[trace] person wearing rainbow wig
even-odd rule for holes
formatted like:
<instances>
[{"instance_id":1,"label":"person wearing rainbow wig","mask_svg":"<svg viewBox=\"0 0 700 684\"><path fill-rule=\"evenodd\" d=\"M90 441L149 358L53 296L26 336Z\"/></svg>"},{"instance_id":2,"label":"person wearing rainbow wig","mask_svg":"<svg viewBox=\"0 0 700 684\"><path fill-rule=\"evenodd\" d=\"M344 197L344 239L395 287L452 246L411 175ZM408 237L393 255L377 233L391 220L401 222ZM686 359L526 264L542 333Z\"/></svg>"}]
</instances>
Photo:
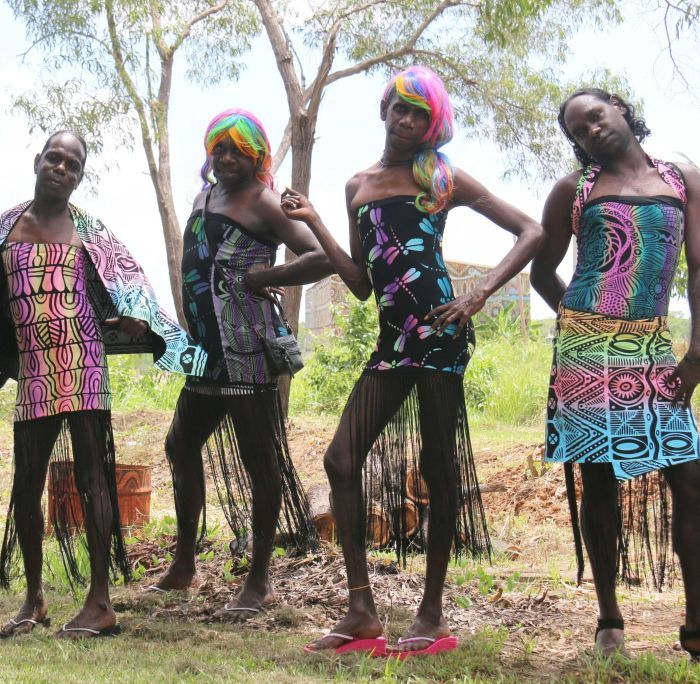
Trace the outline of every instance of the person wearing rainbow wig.
<instances>
[{"instance_id":1,"label":"person wearing rainbow wig","mask_svg":"<svg viewBox=\"0 0 700 684\"><path fill-rule=\"evenodd\" d=\"M600 610L594 643L606 655L624 647L624 624L615 592L616 577L637 584L646 570L659 590L669 575L672 542L679 559L686 590L685 625L680 628L680 644L696 658L700 658L700 472L698 433L689 402L700 379L700 170L688 164L674 164L649 157L640 144L650 133L645 122L623 98L594 87L575 91L560 107L559 122L582 168L557 181L546 202L542 221L548 238L532 264L531 283L558 315L552 371L547 406L546 460L565 463L566 484L573 525L580 580L584 565L573 464L579 463L582 488L581 526L590 561ZM673 281L683 244L686 249L691 326L690 349L679 363L674 355L666 318ZM555 272L574 234L577 239L577 263L571 282L566 286ZM673 520L667 492L669 488L673 503Z\"/></svg>"},{"instance_id":2,"label":"person wearing rainbow wig","mask_svg":"<svg viewBox=\"0 0 700 684\"><path fill-rule=\"evenodd\" d=\"M368 510L379 500L385 509L400 511L405 503L407 474L420 471L429 491L429 524L427 540L413 537L411 544L427 543L426 588L415 620L394 651L400 658L454 648L457 643L442 615L442 591L452 545L475 554L488 554L490 548L469 439L462 379L475 342L471 316L482 308L488 296L519 272L536 252L542 228L524 214L498 198L462 170L454 169L440 148L453 137L452 106L441 79L427 67L413 66L397 74L387 85L379 109L385 128L385 144L379 161L353 176L345 186L351 250L350 256L336 242L308 200L295 191L285 191L282 202L288 217L305 221L318 238L334 267L352 292L364 301L373 291L379 310L380 333L376 346L350 396L324 462L332 488L334 512L346 562L349 591L349 611L330 633L308 646L306 650L369 650L385 654L386 645L370 588L365 551L365 530ZM469 294L456 297L440 250L448 210L458 206L469 206L518 237L515 245L502 260ZM405 516L392 515L397 554L405 554Z\"/></svg>"},{"instance_id":3,"label":"person wearing rainbow wig","mask_svg":"<svg viewBox=\"0 0 700 684\"><path fill-rule=\"evenodd\" d=\"M276 378L268 364L262 341L287 332L272 300L282 285L301 285L331 273L330 265L315 237L304 224L288 218L280 208L280 196L273 190L270 145L261 122L251 113L234 108L218 114L208 125L204 139L206 160L200 173L205 187L197 197L185 230L182 261L184 309L190 333L208 353L204 376L186 383L179 398L165 447L172 471L178 527L177 549L172 564L158 583L148 588L156 592L187 588L194 580L197 531L205 501L202 450L205 444L222 506L237 539L237 549L245 551L247 531L252 527L253 547L252 563L242 592L221 613L238 622L256 614L272 596L268 581L268 568L281 509L288 536L301 549L316 542L308 516L308 506L289 455ZM278 245L285 244L298 256L293 261L274 267Z\"/></svg>"}]
</instances>

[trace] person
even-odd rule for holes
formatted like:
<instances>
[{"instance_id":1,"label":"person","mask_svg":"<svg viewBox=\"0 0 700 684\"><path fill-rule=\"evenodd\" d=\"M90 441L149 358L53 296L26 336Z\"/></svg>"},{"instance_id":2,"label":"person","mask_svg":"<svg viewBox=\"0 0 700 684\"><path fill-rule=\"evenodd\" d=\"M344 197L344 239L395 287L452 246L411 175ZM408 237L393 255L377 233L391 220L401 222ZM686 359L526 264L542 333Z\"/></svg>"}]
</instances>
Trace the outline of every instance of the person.
<instances>
[{"instance_id":1,"label":"person","mask_svg":"<svg viewBox=\"0 0 700 684\"><path fill-rule=\"evenodd\" d=\"M697 430L689 404L700 373L700 171L688 164L673 164L648 157L640 143L650 133L645 123L621 97L594 87L574 91L560 107L559 122L582 168L557 181L546 202L542 220L547 238L532 265L531 283L553 309L558 311L554 356L547 408L546 459L566 463L567 484L579 561L579 580L583 569L573 465L579 463L582 482L581 526L590 561L600 610L595 642L606 655L624 647L624 624L615 593L615 575L636 583L648 565L653 583L660 588L667 576L668 512L666 482L673 498L672 542L680 562L686 593L686 624L681 629L681 643L690 653L700 654L700 510L697 499L700 483ZM686 251L692 329L689 350L679 364L673 355L666 317L673 279L684 242ZM577 263L568 288L555 272L568 247L572 234L577 238Z\"/></svg>"},{"instance_id":2,"label":"person","mask_svg":"<svg viewBox=\"0 0 700 684\"><path fill-rule=\"evenodd\" d=\"M204 137L206 160L200 174L206 187L197 197L184 233L183 272L183 295L190 334L209 352L204 378L189 378L179 397L165 447L172 471L178 527L176 553L168 570L151 589L157 591L182 590L191 585L195 575L195 554L199 518L205 504L202 453L204 443L224 510L237 539L238 551L245 550L247 529L252 526L253 538L252 562L242 592L218 614L238 623L253 615L273 598L267 574L281 509L288 541L302 549L313 544L315 534L309 521L308 504L290 458L276 377L266 357L262 340L286 331L271 297L283 286L307 283L331 273L329 262L308 227L287 218L281 210L279 195L273 190L270 145L261 121L243 109L229 109L212 118ZM278 246L284 243L298 258L274 267ZM247 509L252 498L252 513Z\"/></svg>"},{"instance_id":3,"label":"person","mask_svg":"<svg viewBox=\"0 0 700 684\"><path fill-rule=\"evenodd\" d=\"M346 185L350 256L341 248L307 199L291 189L283 193L283 205L288 217L305 221L315 233L335 268L354 295L366 300L373 290L379 309L379 339L349 398L324 460L332 491L333 505L347 570L350 610L329 634L307 646L307 650L382 650L385 645L370 586L365 551L366 503L382 497L391 508L400 504L408 465L418 465L429 490L429 520L425 590L416 618L398 645L400 657L452 648L457 644L442 615L442 592L452 545L476 554L489 552L489 543L469 439L462 378L474 345L474 332L470 317L481 309L489 296L522 269L535 252L542 232L538 224L494 195L464 171L454 168L439 148L452 138L453 118L451 102L439 77L425 66L412 66L390 79L381 101L380 115L385 127L385 145L379 162L353 176ZM470 293L456 297L440 250L448 210L458 206L469 206L518 237L514 248ZM394 538L402 537L401 521L394 525ZM363 479L362 470L371 448L373 453Z\"/></svg>"},{"instance_id":4,"label":"person","mask_svg":"<svg viewBox=\"0 0 700 684\"><path fill-rule=\"evenodd\" d=\"M73 510L65 501L55 502L51 513L70 581L81 581L72 535L77 521L84 518L90 562L90 587L82 610L59 631L58 636L77 638L115 633L118 629L108 590L110 568L129 579L129 567L122 538L116 495L114 443L111 426L111 398L105 353L152 350L158 366L167 370L197 374L203 372L206 356L158 306L146 277L124 246L95 218L68 202L83 177L87 151L84 139L71 131L60 131L50 136L34 163L36 179L34 198L7 211L0 218L0 319L2 346L0 353L0 387L10 377L17 378L17 397L14 415L14 480L0 558L0 582L8 588L18 540L26 577L26 599L16 616L0 628L1 638L32 631L37 624L49 625L48 608L42 589L42 540L44 528L41 500L52 450L56 461L51 468L53 484L68 487L68 474L74 474L82 511Z\"/></svg>"}]
</instances>

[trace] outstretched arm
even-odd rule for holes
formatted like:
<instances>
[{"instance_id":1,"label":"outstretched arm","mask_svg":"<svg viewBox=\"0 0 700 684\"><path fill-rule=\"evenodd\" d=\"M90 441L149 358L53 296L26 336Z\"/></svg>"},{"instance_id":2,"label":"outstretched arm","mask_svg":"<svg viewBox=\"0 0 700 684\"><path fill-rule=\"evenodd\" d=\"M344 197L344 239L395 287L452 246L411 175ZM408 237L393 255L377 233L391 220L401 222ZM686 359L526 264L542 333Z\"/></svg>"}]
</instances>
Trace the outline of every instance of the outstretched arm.
<instances>
[{"instance_id":1,"label":"outstretched arm","mask_svg":"<svg viewBox=\"0 0 700 684\"><path fill-rule=\"evenodd\" d=\"M580 171L565 177L556 183L545 203L542 220L545 236L541 247L532 262L530 279L533 287L554 311L556 311L566 289L566 285L557 274L556 270L564 257L570 243L572 234L571 223L571 211Z\"/></svg>"},{"instance_id":2,"label":"outstretched arm","mask_svg":"<svg viewBox=\"0 0 700 684\"><path fill-rule=\"evenodd\" d=\"M346 185L346 205L348 213L349 223L351 255L348 255L338 243L323 222L308 199L296 191L288 189L282 194L282 208L288 217L305 222L310 228L318 239L322 247L336 271L353 294L361 300L366 300L373 291L365 267L354 215L351 206L351 202L356 190L352 180Z\"/></svg>"},{"instance_id":3,"label":"outstretched arm","mask_svg":"<svg viewBox=\"0 0 700 684\"><path fill-rule=\"evenodd\" d=\"M685 247L688 270L688 297L691 316L691 336L689 350L677 367L673 375L678 381L675 391L675 400L689 406L694 390L700 379L700 170L689 165L679 165L682 169L686 182L687 199L685 219Z\"/></svg>"},{"instance_id":4,"label":"outstretched arm","mask_svg":"<svg viewBox=\"0 0 700 684\"><path fill-rule=\"evenodd\" d=\"M455 189L450 206L468 206L484 216L500 227L515 235L517 239L513 247L504 257L485 277L481 279L474 290L432 310L426 315L426 320L433 320L433 327L442 330L451 323L456 323L459 332L469 319L473 315L483 307L488 297L512 278L531 260L539 245L543 234L542 228L538 223L516 208L489 192L484 186L464 172L458 169L455 172Z\"/></svg>"},{"instance_id":5,"label":"outstretched arm","mask_svg":"<svg viewBox=\"0 0 700 684\"><path fill-rule=\"evenodd\" d=\"M275 238L286 245L297 257L291 261L269 268L253 268L246 273L244 281L251 288L259 290L265 287L294 286L316 281L332 273L333 269L320 244L306 225L287 216L282 210L276 193L269 191L260 196L261 210L264 214L266 222Z\"/></svg>"}]
</instances>

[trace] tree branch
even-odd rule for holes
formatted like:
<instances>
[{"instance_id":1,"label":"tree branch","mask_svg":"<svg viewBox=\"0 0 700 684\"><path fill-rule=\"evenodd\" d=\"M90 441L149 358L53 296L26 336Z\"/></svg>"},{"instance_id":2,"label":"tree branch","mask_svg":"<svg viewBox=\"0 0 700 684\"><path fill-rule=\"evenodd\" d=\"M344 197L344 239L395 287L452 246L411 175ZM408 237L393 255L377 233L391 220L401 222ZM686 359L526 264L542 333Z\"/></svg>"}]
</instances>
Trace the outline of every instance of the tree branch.
<instances>
[{"instance_id":1,"label":"tree branch","mask_svg":"<svg viewBox=\"0 0 700 684\"><path fill-rule=\"evenodd\" d=\"M392 59L395 59L411 53L416 43L427 29L446 9L463 4L458 0L442 0L435 8L421 23L413 34L406 40L402 46L396 49L360 62L351 67L334 72L328 75L324 84L328 85L338 80L366 71L372 67Z\"/></svg>"},{"instance_id":2,"label":"tree branch","mask_svg":"<svg viewBox=\"0 0 700 684\"><path fill-rule=\"evenodd\" d=\"M292 124L291 119L289 119L285 128L283 135L277 148L272 158L272 173L275 174L278 170L285 158L290 148L291 144Z\"/></svg>"},{"instance_id":3,"label":"tree branch","mask_svg":"<svg viewBox=\"0 0 700 684\"><path fill-rule=\"evenodd\" d=\"M170 48L171 52L175 52L190 34L192 29L196 24L217 13L224 9L229 4L230 0L221 0L220 2L207 8L191 18L187 21L184 29L175 40Z\"/></svg>"}]
</instances>

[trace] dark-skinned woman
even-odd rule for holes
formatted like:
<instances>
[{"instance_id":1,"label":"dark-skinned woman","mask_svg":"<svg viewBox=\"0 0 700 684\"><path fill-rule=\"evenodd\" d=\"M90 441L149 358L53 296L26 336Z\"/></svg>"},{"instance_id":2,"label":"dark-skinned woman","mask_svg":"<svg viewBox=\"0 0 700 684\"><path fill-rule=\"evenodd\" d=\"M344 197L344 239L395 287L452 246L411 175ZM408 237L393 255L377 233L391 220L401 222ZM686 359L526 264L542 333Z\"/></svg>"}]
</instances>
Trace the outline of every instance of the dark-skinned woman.
<instances>
[{"instance_id":1,"label":"dark-skinned woman","mask_svg":"<svg viewBox=\"0 0 700 684\"><path fill-rule=\"evenodd\" d=\"M581 578L583 567L573 464L579 463L583 490L580 520L600 606L595 642L605 655L624 648L624 624L615 591L616 577L637 583L646 571L659 589L668 576L670 538L679 559L686 590L686 619L681 631L681 645L696 657L700 654L700 470L697 428L688 404L700 375L700 172L688 164L674 164L650 158L639 144L649 133L645 123L621 97L593 88L575 91L561 106L559 122L583 168L559 180L546 201L543 217L546 239L531 268L532 285L558 314L547 414L546 459L564 463ZM666 318L673 279L683 243L687 256L692 327L690 349L680 363L674 358ZM577 267L567 287L555 273L574 234L577 239ZM669 487L674 506L672 524L666 495Z\"/></svg>"},{"instance_id":2,"label":"dark-skinned woman","mask_svg":"<svg viewBox=\"0 0 700 684\"><path fill-rule=\"evenodd\" d=\"M425 592L415 620L394 651L400 657L448 650L458 645L442 614L442 590L452 547L476 554L489 553L489 543L469 439L462 380L475 340L470 317L483 306L488 296L524 267L534 254L543 231L535 221L496 197L463 171L453 168L438 148L452 138L452 108L442 81L426 67L412 67L393 77L386 89L379 108L386 132L385 146L380 161L352 177L346 187L351 256L339 246L306 198L290 190L282 195L287 216L304 221L311 227L340 276L356 296L365 300L373 291L379 308L380 333L377 346L351 394L324 460L332 489L334 509L346 564L350 610L331 632L306 648L311 651L386 650L370 586L365 551L365 514L367 501L379 496L392 508L399 504L408 467L418 465L429 490L430 508ZM469 206L517 236L516 245L471 293L455 298L440 248L447 212L455 206ZM371 449L371 467L366 468L363 494L363 466ZM394 538L402 538L401 521L394 525ZM380 492L370 491L378 480Z\"/></svg>"},{"instance_id":3,"label":"dark-skinned woman","mask_svg":"<svg viewBox=\"0 0 700 684\"><path fill-rule=\"evenodd\" d=\"M308 515L308 505L289 455L275 372L266 357L263 340L274 338L286 330L271 297L284 285L297 285L317 280L333 271L318 242L305 224L287 218L281 209L279 196L272 188L270 144L259 120L248 111L233 109L222 112L210 122L205 135L206 161L201 173L206 189L197 197L185 231L182 268L184 308L191 334L207 350L208 358L204 376L187 383L180 396L166 443L166 452L172 469L178 527L177 549L169 570L150 590L159 591L188 588L194 579L197 532L204 503L202 448L205 444L222 507L241 547L245 549L245 538L252 527L253 554L251 566L241 593L221 610L219 617L240 623L259 612L274 597L267 576L278 520L295 546L307 549L315 537ZM277 248L283 242L298 258L274 267Z\"/></svg>"}]
</instances>

